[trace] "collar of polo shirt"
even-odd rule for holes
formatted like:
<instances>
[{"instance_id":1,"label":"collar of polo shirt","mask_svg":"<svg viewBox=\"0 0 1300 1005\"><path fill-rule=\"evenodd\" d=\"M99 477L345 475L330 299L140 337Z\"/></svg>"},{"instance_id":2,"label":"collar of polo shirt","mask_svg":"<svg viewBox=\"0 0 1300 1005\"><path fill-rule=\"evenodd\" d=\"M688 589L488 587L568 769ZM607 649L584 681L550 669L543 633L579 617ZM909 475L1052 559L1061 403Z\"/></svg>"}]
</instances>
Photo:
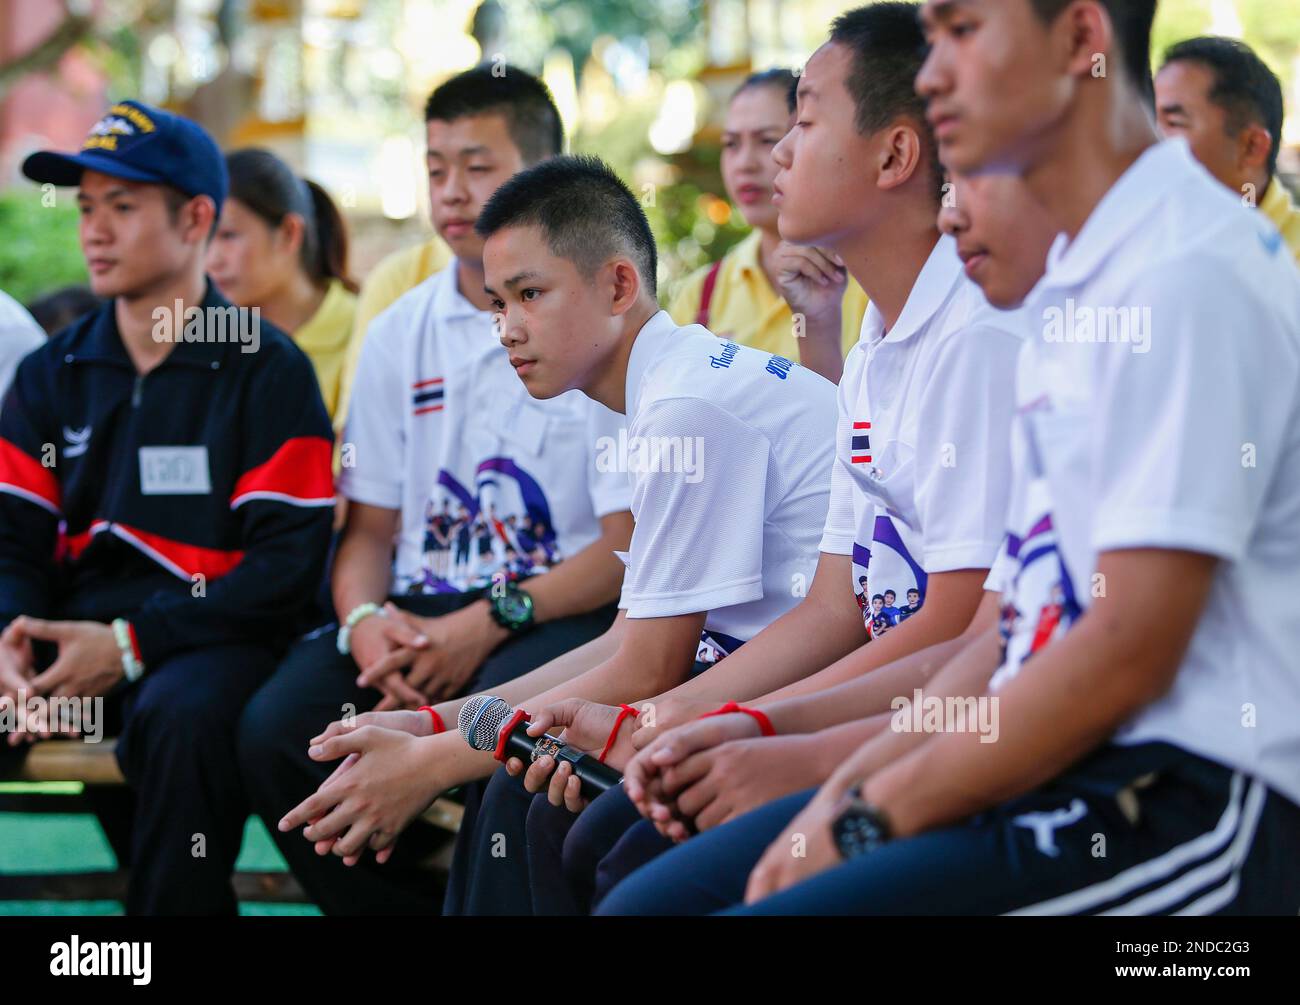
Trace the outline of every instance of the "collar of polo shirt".
<instances>
[{"instance_id":1,"label":"collar of polo shirt","mask_svg":"<svg viewBox=\"0 0 1300 1005\"><path fill-rule=\"evenodd\" d=\"M1079 286L1102 268L1114 252L1147 217L1152 207L1150 192L1159 189L1167 178L1181 176L1183 169L1178 162L1194 160L1185 138L1175 137L1156 144L1146 150L1117 181L1098 204L1072 243L1064 233L1058 235L1049 250L1044 278L1040 281L1040 288Z\"/></svg>"},{"instance_id":2,"label":"collar of polo shirt","mask_svg":"<svg viewBox=\"0 0 1300 1005\"><path fill-rule=\"evenodd\" d=\"M492 311L481 311L461 294L458 288L458 260L454 259L450 265L436 274L433 305L435 316L445 320L464 320L483 315L491 315ZM497 336L493 334L494 341Z\"/></svg>"},{"instance_id":3,"label":"collar of polo shirt","mask_svg":"<svg viewBox=\"0 0 1300 1005\"><path fill-rule=\"evenodd\" d=\"M628 359L625 393L625 414L630 418L635 415L639 402L642 379L647 368L662 350L664 344L678 328L667 311L661 309L648 320L638 332Z\"/></svg>"},{"instance_id":4,"label":"collar of polo shirt","mask_svg":"<svg viewBox=\"0 0 1300 1005\"><path fill-rule=\"evenodd\" d=\"M957 288L956 279L963 269L954 238L944 235L939 239L914 283L901 313L893 327L884 337L891 344L906 340L925 327ZM884 329L883 318L873 302L868 307L863 320L861 341L868 343L880 337Z\"/></svg>"}]
</instances>

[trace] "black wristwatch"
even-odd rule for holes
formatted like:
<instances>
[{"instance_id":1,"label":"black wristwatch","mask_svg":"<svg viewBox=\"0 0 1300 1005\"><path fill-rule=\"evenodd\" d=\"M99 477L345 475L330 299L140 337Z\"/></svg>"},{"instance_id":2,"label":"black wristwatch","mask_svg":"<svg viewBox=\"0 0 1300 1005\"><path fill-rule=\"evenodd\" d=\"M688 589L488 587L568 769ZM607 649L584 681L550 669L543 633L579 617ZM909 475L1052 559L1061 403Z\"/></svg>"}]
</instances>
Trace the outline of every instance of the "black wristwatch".
<instances>
[{"instance_id":1,"label":"black wristwatch","mask_svg":"<svg viewBox=\"0 0 1300 1005\"><path fill-rule=\"evenodd\" d=\"M878 849L891 839L892 833L888 820L882 810L864 801L859 786L849 790L842 808L832 824L832 834L836 845L842 857L846 860L868 854Z\"/></svg>"},{"instance_id":2,"label":"black wristwatch","mask_svg":"<svg viewBox=\"0 0 1300 1005\"><path fill-rule=\"evenodd\" d=\"M534 626L534 610L532 597L511 581L500 585L494 584L486 596L491 616L496 623L514 634L521 634Z\"/></svg>"}]
</instances>

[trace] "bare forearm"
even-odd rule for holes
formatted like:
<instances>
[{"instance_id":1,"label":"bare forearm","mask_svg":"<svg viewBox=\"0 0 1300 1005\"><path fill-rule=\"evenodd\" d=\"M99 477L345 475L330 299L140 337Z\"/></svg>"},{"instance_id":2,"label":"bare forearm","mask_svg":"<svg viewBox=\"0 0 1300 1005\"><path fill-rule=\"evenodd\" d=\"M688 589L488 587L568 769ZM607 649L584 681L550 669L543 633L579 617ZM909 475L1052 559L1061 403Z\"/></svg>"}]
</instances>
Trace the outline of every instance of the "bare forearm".
<instances>
[{"instance_id":1,"label":"bare forearm","mask_svg":"<svg viewBox=\"0 0 1300 1005\"><path fill-rule=\"evenodd\" d=\"M553 687L528 699L528 707L542 708L569 698L580 698L599 704L618 705L650 698L670 689L685 678L690 668L690 661L666 661L639 659L621 650L609 659L581 674L559 683Z\"/></svg>"},{"instance_id":2,"label":"bare forearm","mask_svg":"<svg viewBox=\"0 0 1300 1005\"><path fill-rule=\"evenodd\" d=\"M493 694L513 705L518 705L537 695L579 676L609 659L618 649L622 614L613 626L599 637L560 656L513 680L493 687ZM469 696L465 696L440 703L435 708L446 723L454 722L459 714L459 710Z\"/></svg>"},{"instance_id":3,"label":"bare forearm","mask_svg":"<svg viewBox=\"0 0 1300 1005\"><path fill-rule=\"evenodd\" d=\"M361 534L345 534L336 553L331 580L333 602L340 624L360 604L368 602L382 603L388 595L390 579L391 542Z\"/></svg>"},{"instance_id":4,"label":"bare forearm","mask_svg":"<svg viewBox=\"0 0 1300 1005\"><path fill-rule=\"evenodd\" d=\"M969 629L985 599L982 583L987 572L983 570L964 570L957 572L938 574L931 578L932 595L923 609L867 645L861 646L825 669L764 697L764 701L775 701L814 693L857 678L942 642L956 638Z\"/></svg>"},{"instance_id":5,"label":"bare forearm","mask_svg":"<svg viewBox=\"0 0 1300 1005\"><path fill-rule=\"evenodd\" d=\"M836 605L830 598L811 595L718 665L661 696L696 700L747 701L802 679L833 663L863 644L867 637L854 603Z\"/></svg>"},{"instance_id":6,"label":"bare forearm","mask_svg":"<svg viewBox=\"0 0 1300 1005\"><path fill-rule=\"evenodd\" d=\"M819 731L811 735L813 757L817 765L817 776L820 781L832 776L848 758L866 742L877 736L888 728L889 718L886 714L842 723Z\"/></svg>"},{"instance_id":7,"label":"bare forearm","mask_svg":"<svg viewBox=\"0 0 1300 1005\"><path fill-rule=\"evenodd\" d=\"M417 742L421 748L421 764L428 764L431 773L436 782L437 795L476 780L489 778L498 766L492 752L479 751L471 747L455 728L445 733L419 738Z\"/></svg>"},{"instance_id":8,"label":"bare forearm","mask_svg":"<svg viewBox=\"0 0 1300 1005\"><path fill-rule=\"evenodd\" d=\"M618 599L625 568L614 552L628 548L632 523L630 514L620 514L602 521L604 529L600 538L544 574L529 580L525 588L533 601L535 621L542 623L589 612Z\"/></svg>"},{"instance_id":9,"label":"bare forearm","mask_svg":"<svg viewBox=\"0 0 1300 1005\"><path fill-rule=\"evenodd\" d=\"M988 682L999 664L1000 644L996 626L991 626L973 638L961 638L961 648L923 688L924 696L936 698L978 696L986 694ZM902 758L931 739L933 735L920 731L904 731L885 728L880 730L846 759L836 773L845 786L859 782L889 764ZM888 724L893 715L882 713L874 718ZM914 696L910 692L907 696L910 703Z\"/></svg>"},{"instance_id":10,"label":"bare forearm","mask_svg":"<svg viewBox=\"0 0 1300 1005\"><path fill-rule=\"evenodd\" d=\"M843 374L842 321L839 310L833 314L816 317L805 315L803 336L797 339L800 363L806 368L822 375L832 382L838 384Z\"/></svg>"},{"instance_id":11,"label":"bare forearm","mask_svg":"<svg viewBox=\"0 0 1300 1005\"><path fill-rule=\"evenodd\" d=\"M889 709L893 700L900 695L910 699L915 689L924 687L945 664L968 644L970 640L960 637L941 642L906 656L890 664L832 687L775 701L766 699L758 703L779 733L804 733L822 730L840 723L882 713Z\"/></svg>"}]
</instances>

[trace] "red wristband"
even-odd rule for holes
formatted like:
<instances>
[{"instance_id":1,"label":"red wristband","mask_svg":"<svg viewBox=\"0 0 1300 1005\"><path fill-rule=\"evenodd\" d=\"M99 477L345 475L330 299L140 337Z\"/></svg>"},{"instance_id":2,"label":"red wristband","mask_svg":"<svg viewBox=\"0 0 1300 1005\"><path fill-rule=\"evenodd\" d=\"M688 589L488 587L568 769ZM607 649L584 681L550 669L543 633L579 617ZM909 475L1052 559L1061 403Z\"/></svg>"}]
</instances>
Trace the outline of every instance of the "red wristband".
<instances>
[{"instance_id":1,"label":"red wristband","mask_svg":"<svg viewBox=\"0 0 1300 1005\"><path fill-rule=\"evenodd\" d=\"M733 701L725 704L713 712L703 714L698 718L704 718L733 713L742 713L750 716L760 725L761 735L770 737L777 734L767 715L760 710L742 706Z\"/></svg>"},{"instance_id":2,"label":"red wristband","mask_svg":"<svg viewBox=\"0 0 1300 1005\"><path fill-rule=\"evenodd\" d=\"M631 706L622 703L621 709L598 760L603 763L608 753L614 744L621 725L628 716L635 718L639 715L639 711Z\"/></svg>"},{"instance_id":3,"label":"red wristband","mask_svg":"<svg viewBox=\"0 0 1300 1005\"><path fill-rule=\"evenodd\" d=\"M446 731L445 723L439 714L433 707L427 705L419 707L418 711L428 712L432 719L435 734L440 734Z\"/></svg>"}]
</instances>

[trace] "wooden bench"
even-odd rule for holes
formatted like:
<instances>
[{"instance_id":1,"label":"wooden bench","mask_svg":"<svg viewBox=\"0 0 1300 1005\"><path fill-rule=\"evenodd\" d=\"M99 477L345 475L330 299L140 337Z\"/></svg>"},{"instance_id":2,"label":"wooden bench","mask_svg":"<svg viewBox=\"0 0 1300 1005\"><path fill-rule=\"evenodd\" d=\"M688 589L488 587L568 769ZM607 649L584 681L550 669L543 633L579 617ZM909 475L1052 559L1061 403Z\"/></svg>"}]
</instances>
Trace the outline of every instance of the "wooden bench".
<instances>
[{"instance_id":1,"label":"wooden bench","mask_svg":"<svg viewBox=\"0 0 1300 1005\"><path fill-rule=\"evenodd\" d=\"M111 738L94 744L69 740L39 740L14 767L16 759L0 758L0 780L27 783L61 783L73 781L101 788L126 784L114 753L118 742ZM55 874L4 876L5 896L13 900L47 901L126 900L126 872L120 869L107 872L59 872ZM242 902L297 904L310 900L290 872L237 872L234 877L235 896ZM458 831L465 807L443 796L424 812L424 820L447 834L446 840L423 864L441 885L451 867L452 837ZM25 793L0 797L21 811L43 813L60 802L79 801L69 794Z\"/></svg>"},{"instance_id":2,"label":"wooden bench","mask_svg":"<svg viewBox=\"0 0 1300 1005\"><path fill-rule=\"evenodd\" d=\"M0 776L0 780L28 782L80 782L90 785L121 785L125 782L115 757L116 740L110 738L96 744L63 740L50 740L34 743L16 773ZM423 815L423 819L452 833L458 832L463 814L463 806L444 797L434 802Z\"/></svg>"}]
</instances>

